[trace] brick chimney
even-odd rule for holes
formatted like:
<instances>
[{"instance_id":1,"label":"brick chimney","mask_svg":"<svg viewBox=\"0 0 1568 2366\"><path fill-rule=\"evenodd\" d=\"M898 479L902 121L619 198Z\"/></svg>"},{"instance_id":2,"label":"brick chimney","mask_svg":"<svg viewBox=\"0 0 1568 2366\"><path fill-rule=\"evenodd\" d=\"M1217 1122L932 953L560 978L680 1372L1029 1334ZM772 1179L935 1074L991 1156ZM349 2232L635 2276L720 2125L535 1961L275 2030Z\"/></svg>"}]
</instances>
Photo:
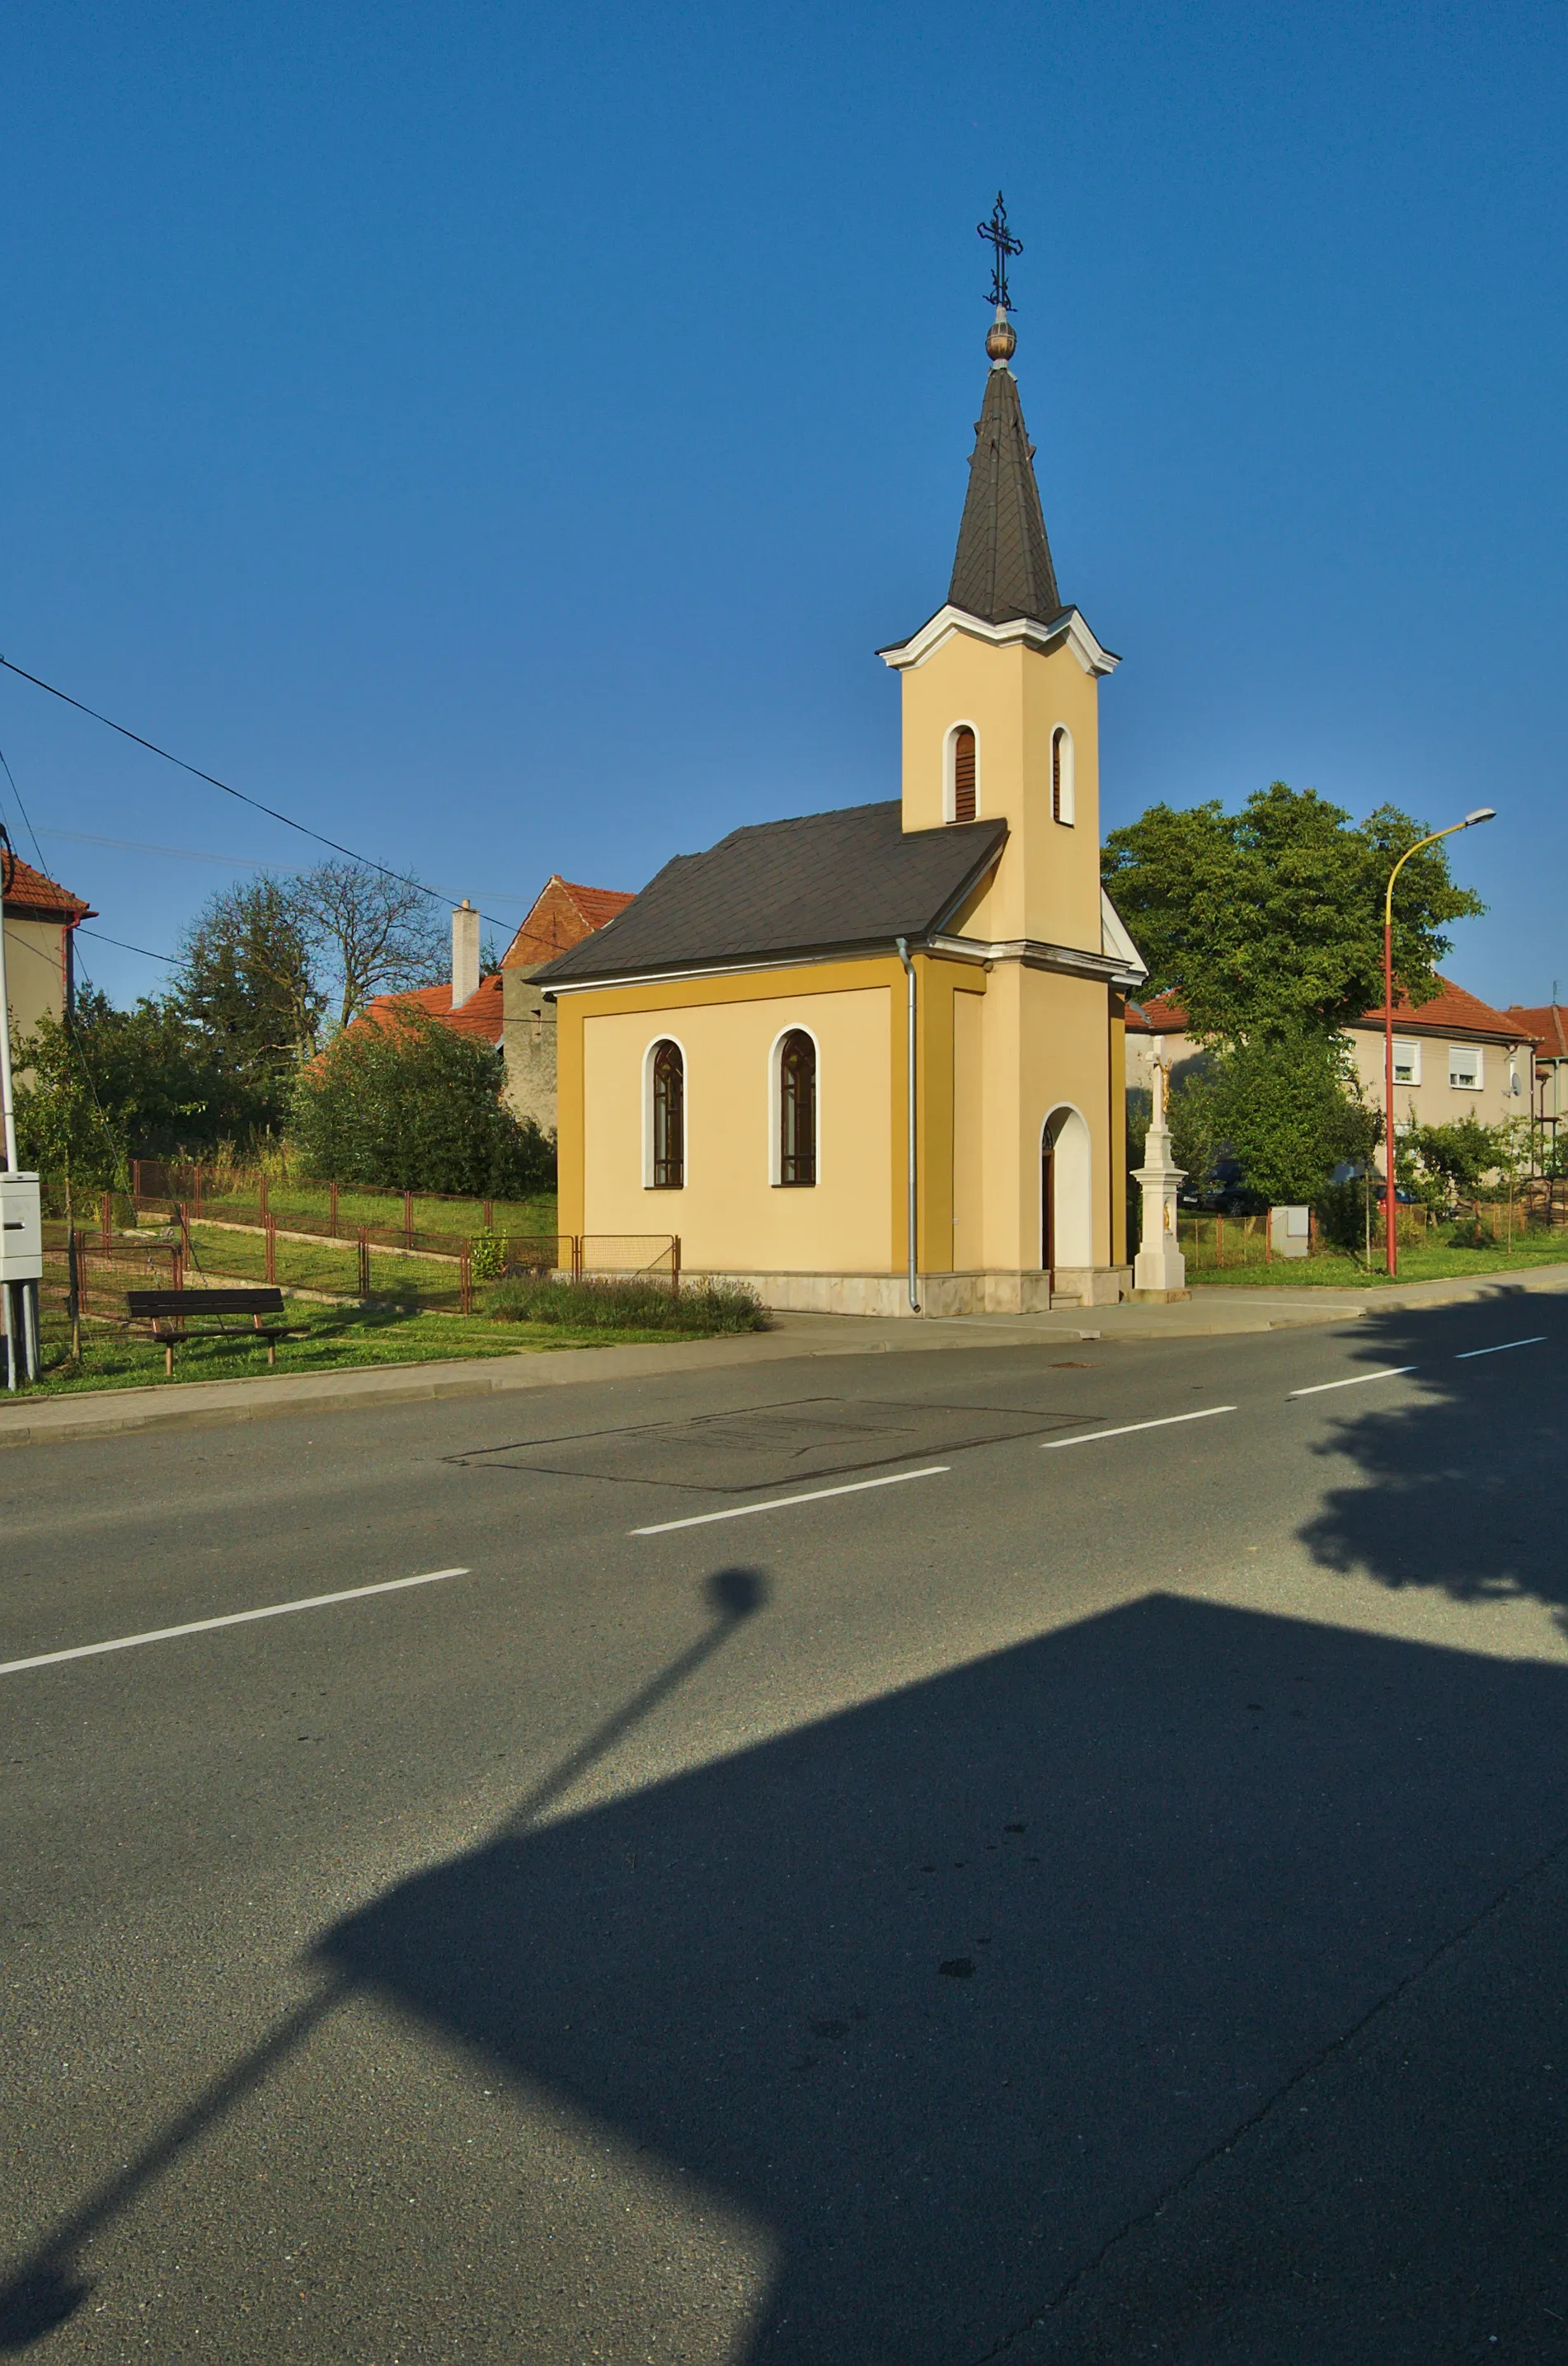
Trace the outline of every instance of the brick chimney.
<instances>
[{"instance_id":1,"label":"brick chimney","mask_svg":"<svg viewBox=\"0 0 1568 2366\"><path fill-rule=\"evenodd\" d=\"M453 947L453 975L452 1008L458 1008L478 990L480 981L480 915L465 897L460 907L454 908L452 918Z\"/></svg>"}]
</instances>

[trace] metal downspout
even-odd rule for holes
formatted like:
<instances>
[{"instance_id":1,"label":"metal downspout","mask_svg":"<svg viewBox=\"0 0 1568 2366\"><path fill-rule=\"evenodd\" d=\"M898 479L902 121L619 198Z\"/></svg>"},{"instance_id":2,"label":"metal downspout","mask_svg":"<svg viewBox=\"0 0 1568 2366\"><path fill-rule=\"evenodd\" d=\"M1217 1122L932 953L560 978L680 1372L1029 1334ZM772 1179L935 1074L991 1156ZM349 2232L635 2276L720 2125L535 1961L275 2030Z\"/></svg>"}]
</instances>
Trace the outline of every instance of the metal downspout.
<instances>
[{"instance_id":1,"label":"metal downspout","mask_svg":"<svg viewBox=\"0 0 1568 2366\"><path fill-rule=\"evenodd\" d=\"M895 940L908 979L907 1058L908 1157L908 1296L910 1312L917 1313L922 1312L918 1293L917 1116L916 1093L917 1058L917 978L905 937Z\"/></svg>"}]
</instances>

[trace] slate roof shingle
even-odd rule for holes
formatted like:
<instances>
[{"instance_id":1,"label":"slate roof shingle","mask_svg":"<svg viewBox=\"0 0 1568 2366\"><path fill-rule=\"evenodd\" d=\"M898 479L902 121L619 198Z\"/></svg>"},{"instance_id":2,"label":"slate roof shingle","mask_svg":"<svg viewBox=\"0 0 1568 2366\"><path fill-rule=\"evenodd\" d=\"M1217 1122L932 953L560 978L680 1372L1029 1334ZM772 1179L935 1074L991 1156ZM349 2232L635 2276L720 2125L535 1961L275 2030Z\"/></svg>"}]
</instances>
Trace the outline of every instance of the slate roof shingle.
<instances>
[{"instance_id":1,"label":"slate roof shingle","mask_svg":"<svg viewBox=\"0 0 1568 2366\"><path fill-rule=\"evenodd\" d=\"M1047 624L1062 610L1017 383L1005 363L992 366L986 387L948 597L950 604L993 625L1025 618Z\"/></svg>"},{"instance_id":2,"label":"slate roof shingle","mask_svg":"<svg viewBox=\"0 0 1568 2366\"><path fill-rule=\"evenodd\" d=\"M988 869L1007 839L1006 822L997 818L905 833L898 799L740 828L705 852L673 858L615 920L536 974L540 984L568 983L854 948L890 946L898 935L918 941L942 923Z\"/></svg>"}]
</instances>

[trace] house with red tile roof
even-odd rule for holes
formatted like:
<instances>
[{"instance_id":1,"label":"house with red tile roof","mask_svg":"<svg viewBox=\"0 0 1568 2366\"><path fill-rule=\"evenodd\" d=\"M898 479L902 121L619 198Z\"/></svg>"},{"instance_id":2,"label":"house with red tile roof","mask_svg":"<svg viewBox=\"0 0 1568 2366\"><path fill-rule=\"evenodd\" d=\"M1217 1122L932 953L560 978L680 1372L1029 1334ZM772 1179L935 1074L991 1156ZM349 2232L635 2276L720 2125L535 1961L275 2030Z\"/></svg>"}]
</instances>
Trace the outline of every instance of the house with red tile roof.
<instances>
[{"instance_id":1,"label":"house with red tile roof","mask_svg":"<svg viewBox=\"0 0 1568 2366\"><path fill-rule=\"evenodd\" d=\"M1453 982L1439 976L1437 994L1416 1007L1401 995L1393 1010L1396 1124L1439 1124L1471 1115L1490 1125L1531 1113L1537 1031L1525 1022L1532 1014L1498 1011ZM1126 1069L1128 1087L1148 1088L1156 1041L1174 1077L1201 1058L1201 1048L1189 1036L1186 1012L1172 997L1157 996L1127 1004ZM1381 1007L1369 1010L1348 1030L1362 1093L1381 1109L1384 1087L1384 1014Z\"/></svg>"},{"instance_id":2,"label":"house with red tile roof","mask_svg":"<svg viewBox=\"0 0 1568 2366\"><path fill-rule=\"evenodd\" d=\"M24 1041L45 1015L60 1020L73 1006L74 979L73 932L82 922L98 916L85 902L21 860L0 854L6 865L3 909L7 998L13 1029Z\"/></svg>"},{"instance_id":3,"label":"house with red tile roof","mask_svg":"<svg viewBox=\"0 0 1568 2366\"><path fill-rule=\"evenodd\" d=\"M547 1133L556 1126L555 1007L530 985L534 971L604 926L633 900L630 894L568 883L554 873L508 944L500 970L482 976L479 961L480 913L467 900L453 911L453 975L450 983L376 996L352 1025L383 1027L395 1022L399 1011L416 1008L457 1032L477 1037L504 1054L506 1100L519 1118L533 1118Z\"/></svg>"},{"instance_id":4,"label":"house with red tile roof","mask_svg":"<svg viewBox=\"0 0 1568 2366\"><path fill-rule=\"evenodd\" d=\"M533 1117L546 1132L555 1132L557 1122L557 1007L534 982L536 972L604 928L634 901L632 894L569 883L553 873L514 935L502 959L503 1036L509 1103L520 1118Z\"/></svg>"},{"instance_id":5,"label":"house with red tile roof","mask_svg":"<svg viewBox=\"0 0 1568 2366\"><path fill-rule=\"evenodd\" d=\"M1509 1005L1507 1016L1532 1034L1535 1045L1535 1115L1555 1139L1561 1121L1568 1120L1568 1009L1554 1000L1547 1006L1528 1008Z\"/></svg>"}]
</instances>

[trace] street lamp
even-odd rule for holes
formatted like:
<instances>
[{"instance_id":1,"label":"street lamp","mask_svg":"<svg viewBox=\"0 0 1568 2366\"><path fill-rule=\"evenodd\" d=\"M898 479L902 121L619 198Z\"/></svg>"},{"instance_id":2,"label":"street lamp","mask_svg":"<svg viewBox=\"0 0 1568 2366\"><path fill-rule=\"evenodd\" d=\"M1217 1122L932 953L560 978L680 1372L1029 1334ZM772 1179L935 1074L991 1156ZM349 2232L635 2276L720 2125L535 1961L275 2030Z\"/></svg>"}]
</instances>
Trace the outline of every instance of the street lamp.
<instances>
[{"instance_id":1,"label":"street lamp","mask_svg":"<svg viewBox=\"0 0 1568 2366\"><path fill-rule=\"evenodd\" d=\"M1397 1275L1394 1137L1393 1000L1392 950L1392 907L1394 884L1401 869L1415 852L1461 830L1495 818L1495 809L1482 806L1468 813L1459 824L1451 825L1416 842L1400 856L1390 873L1385 898L1383 941L1385 997L1385 1268L1391 1279Z\"/></svg>"}]
</instances>

